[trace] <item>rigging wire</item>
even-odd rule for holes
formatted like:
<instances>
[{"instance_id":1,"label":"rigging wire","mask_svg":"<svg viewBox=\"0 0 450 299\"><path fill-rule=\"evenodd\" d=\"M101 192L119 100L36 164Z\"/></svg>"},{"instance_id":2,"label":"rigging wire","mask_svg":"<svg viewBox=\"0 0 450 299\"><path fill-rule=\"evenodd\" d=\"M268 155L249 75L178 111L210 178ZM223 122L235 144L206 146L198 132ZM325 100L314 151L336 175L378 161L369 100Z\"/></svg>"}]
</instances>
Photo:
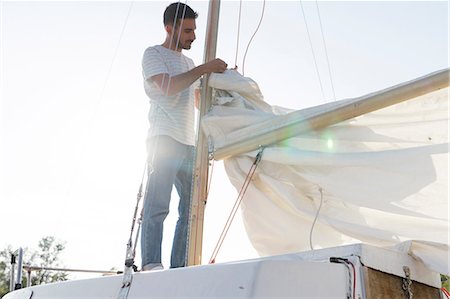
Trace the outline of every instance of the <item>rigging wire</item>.
<instances>
[{"instance_id":1,"label":"rigging wire","mask_svg":"<svg viewBox=\"0 0 450 299\"><path fill-rule=\"evenodd\" d=\"M127 244L125 262L125 267L123 273L122 285L119 292L117 296L118 299L124 299L128 298L128 295L133 278L133 272L137 272L137 267L135 264L136 249L136 245L138 240L142 222L142 208L141 210L140 217L138 221L138 229L135 238L135 242L133 247L133 240L132 242L134 229L136 222L136 218L140 203L143 196L142 189L143 191L143 185L147 164L145 163L142 177L141 182L137 196L137 200L134 212L129 240Z\"/></svg>"},{"instance_id":2,"label":"rigging wire","mask_svg":"<svg viewBox=\"0 0 450 299\"><path fill-rule=\"evenodd\" d=\"M214 159L212 159L210 165L210 170L208 171L209 175L209 177L208 182L206 188L207 188L206 195L206 201L208 200L209 192L211 188L212 179L213 175L214 167Z\"/></svg>"},{"instance_id":3,"label":"rigging wire","mask_svg":"<svg viewBox=\"0 0 450 299\"><path fill-rule=\"evenodd\" d=\"M100 106L103 101L106 88L109 82L113 67L115 63L117 57L118 51L120 47L124 33L126 29L128 22L134 3L135 2L131 0L125 20L122 27L120 35L115 48L111 62L106 75L104 83L99 96L94 105L94 109L91 117L90 118L89 122L85 122L88 124L86 127L86 132L82 132L79 139L82 146L86 141L91 131L87 130L90 126L91 128L97 116L98 112ZM72 188L75 180L78 174L78 168L73 169L71 184L69 188L70 189Z\"/></svg>"},{"instance_id":4,"label":"rigging wire","mask_svg":"<svg viewBox=\"0 0 450 299\"><path fill-rule=\"evenodd\" d=\"M238 23L237 26L237 39L236 44L235 61L235 68L237 68L238 52L239 48L240 32L241 17L242 7L242 0L240 0L239 3Z\"/></svg>"},{"instance_id":5,"label":"rigging wire","mask_svg":"<svg viewBox=\"0 0 450 299\"><path fill-rule=\"evenodd\" d=\"M325 95L321 78L320 77L319 69L318 68L317 61L313 47L310 33L303 6L302 0L300 0L300 5L304 21L310 47L314 62L316 72L320 87L322 95L323 101L325 101Z\"/></svg>"},{"instance_id":6,"label":"rigging wire","mask_svg":"<svg viewBox=\"0 0 450 299\"><path fill-rule=\"evenodd\" d=\"M263 151L264 151L264 147L262 147L256 156L254 161L247 175L232 209L224 227L214 249L211 257L209 261L210 265L211 264L215 263L215 260L219 252L222 245L231 225L233 220L246 192L246 191L261 160Z\"/></svg>"},{"instance_id":7,"label":"rigging wire","mask_svg":"<svg viewBox=\"0 0 450 299\"><path fill-rule=\"evenodd\" d=\"M181 1L178 1L178 2L173 22L171 36L169 44L169 48L171 51L173 41L173 37L174 37L177 19L178 14ZM181 36L181 24L180 25L180 30L179 30L175 46L176 51L178 49L179 43ZM165 93L167 96L172 78L169 74L168 78L168 82ZM183 22L185 16L187 0L184 3L184 7L181 19L181 23ZM163 76L162 84L161 85L161 89L164 85L166 76Z\"/></svg>"},{"instance_id":8,"label":"rigging wire","mask_svg":"<svg viewBox=\"0 0 450 299\"><path fill-rule=\"evenodd\" d=\"M317 211L313 222L310 231L309 238L310 246L311 250L314 250L312 242L312 238L313 232L314 227L317 220L322 206L323 200L323 191L321 187L319 187L320 197L320 203Z\"/></svg>"},{"instance_id":9,"label":"rigging wire","mask_svg":"<svg viewBox=\"0 0 450 299\"><path fill-rule=\"evenodd\" d=\"M251 37L248 43L243 57L242 68L242 75L244 75L245 67L245 62L246 58L250 45L257 33L259 29L263 19L265 10L266 0L263 0L263 5L261 15L259 22L255 31Z\"/></svg>"},{"instance_id":10,"label":"rigging wire","mask_svg":"<svg viewBox=\"0 0 450 299\"><path fill-rule=\"evenodd\" d=\"M320 14L320 10L318 5L318 1L317 0L315 1L316 5L316 8L318 16L320 28L321 33L322 41L324 48L326 59L329 76L332 90L333 96L333 100L336 101L336 97L333 80L331 72L331 69L329 59L328 52L324 36L322 23Z\"/></svg>"},{"instance_id":11,"label":"rigging wire","mask_svg":"<svg viewBox=\"0 0 450 299\"><path fill-rule=\"evenodd\" d=\"M132 221L129 240L127 244L127 249L126 260L125 264L130 267L134 266L134 260L136 253L136 247L139 234L141 226L142 214L142 208L141 210L139 219L137 221L137 215L139 208L140 202L143 196L143 188L145 175L147 168L147 161L146 161L143 172L139 189L137 195L137 199L135 208ZM135 238L134 246L132 240L136 222L138 223L138 229Z\"/></svg>"},{"instance_id":12,"label":"rigging wire","mask_svg":"<svg viewBox=\"0 0 450 299\"><path fill-rule=\"evenodd\" d=\"M115 62L117 57L118 52L126 27L128 23L129 17L131 13L134 3L134 1L131 1L125 20L125 21L122 27L118 42L114 51L113 57L107 73L107 75L100 95L100 99L99 103L103 98L103 96L110 78L111 73ZM96 111L97 111L99 104L98 102L97 104ZM95 116L96 112L94 115Z\"/></svg>"}]
</instances>

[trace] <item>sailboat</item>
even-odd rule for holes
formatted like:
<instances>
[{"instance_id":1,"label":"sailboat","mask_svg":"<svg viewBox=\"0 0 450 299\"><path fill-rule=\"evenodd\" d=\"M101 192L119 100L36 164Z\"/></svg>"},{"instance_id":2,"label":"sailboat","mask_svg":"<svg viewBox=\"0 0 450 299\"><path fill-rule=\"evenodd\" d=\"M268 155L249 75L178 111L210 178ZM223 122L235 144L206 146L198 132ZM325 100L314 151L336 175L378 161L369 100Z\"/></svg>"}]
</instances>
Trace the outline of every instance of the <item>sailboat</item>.
<instances>
[{"instance_id":1,"label":"sailboat","mask_svg":"<svg viewBox=\"0 0 450 299\"><path fill-rule=\"evenodd\" d=\"M227 168L238 185L242 184L242 169L249 169L259 152L263 155L258 170L268 168L282 176L274 179L294 186L299 181L293 181L275 166L277 153L291 145L300 143L303 154L311 153L326 141L328 149L336 147L338 138L331 139L322 137L333 131L332 136L337 136L343 124L348 126L374 121L369 116L363 120L359 117L377 111L388 112L390 106L396 111L399 105L411 102L415 111L420 106L427 115L433 114L437 119L425 119L425 124L433 124L436 120L447 129L448 119L433 111L444 113L448 110L449 69L447 69L359 98L340 101L331 104L288 113L276 113L257 98L249 98L247 94L254 95L257 87L253 82L232 72L222 75L213 75L207 80L215 89L204 86L203 99L211 99L214 90L229 93L228 102L209 113L211 101L202 101L200 115L206 129L200 133L196 167L197 173L192 207L189 261L190 267L159 271L134 273L128 266L123 275L64 282L21 289L8 294L3 298L84 298L233 297L247 298L270 297L331 298L440 298L440 272L444 273L449 244L441 244L430 238L421 241L389 242L373 229L359 230L361 223L346 222L339 218L331 218L332 212L354 210L351 202L336 204L337 189L330 190L324 182L314 186L305 182L308 192L309 219L319 219L311 245L324 244L324 248L294 253L289 240L306 238L287 236L288 242L281 242L284 236L277 231L252 231L251 219L257 223L255 230L262 228L267 204L283 212L272 201L247 201L247 228L255 245L267 257L251 260L218 264L200 265L203 210L207 191L207 167L209 158L231 161ZM426 151L409 150L400 152L405 141L389 135L388 143L399 149L398 155L388 157L387 164L403 156L416 154L439 158L448 156L448 142L442 146L441 139L446 136L445 132L427 136ZM365 232L384 241L386 246L396 243L397 247L380 247L361 243L331 248L319 236L326 236L332 244L335 231L345 232L356 239ZM217 25L219 1L211 1L205 61L214 57L214 38ZM233 127L231 133L223 132L214 127L214 120L228 116L229 110L242 112L239 128ZM261 189L251 187L249 192L267 191L266 194L273 194L280 189L272 184L273 180L260 171L259 178L254 178L252 186L264 177ZM282 230L290 227L283 225L283 214L302 220L289 205L286 214L280 213L279 223ZM378 133L364 131L362 136L379 138L368 140L378 144L383 142ZM420 166L436 167L433 158ZM320 157L306 157L317 161L331 155L331 151ZM360 161L368 162L371 156L367 150ZM404 212L404 217L419 217L418 213ZM261 241L278 235L278 240ZM406 231L415 225L410 220ZM313 232L311 220L306 227ZM213 136L213 146L208 140L208 136ZM376 164L383 160L378 154ZM287 202L281 202L280 207L286 207ZM252 204L261 210L248 208ZM358 214L360 220L368 214ZM373 215L370 221L380 220ZM225 88L231 81L233 88ZM292 140L298 135L303 140ZM443 228L433 221L434 227ZM365 127L356 125L357 130ZM430 231L424 230L425 237ZM243 89L235 90L237 85Z\"/></svg>"}]
</instances>

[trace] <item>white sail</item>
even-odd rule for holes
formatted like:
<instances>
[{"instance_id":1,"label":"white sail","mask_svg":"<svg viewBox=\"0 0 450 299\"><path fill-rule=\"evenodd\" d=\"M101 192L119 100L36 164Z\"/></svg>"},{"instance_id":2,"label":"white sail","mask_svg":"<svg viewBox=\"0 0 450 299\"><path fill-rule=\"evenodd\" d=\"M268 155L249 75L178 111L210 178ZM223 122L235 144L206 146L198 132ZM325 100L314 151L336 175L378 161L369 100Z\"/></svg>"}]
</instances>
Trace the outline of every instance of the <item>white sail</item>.
<instances>
[{"instance_id":1,"label":"white sail","mask_svg":"<svg viewBox=\"0 0 450 299\"><path fill-rule=\"evenodd\" d=\"M242 212L247 233L253 245L260 254L265 256L310 249L311 243L315 249L360 241L375 245L394 245L407 240L418 240L444 244L444 251L448 253L448 157L449 153L448 136L448 99L449 87L316 131L311 131L264 149L263 157L242 204ZM241 78L245 91L232 91L227 98L221 91L218 99L223 105L215 106L203 122L203 128L216 144L226 143L227 133L277 116L281 109L272 108L263 102L261 97L249 97L245 94L260 94L256 83L247 78ZM229 178L236 188L240 189L257 152L253 152L224 160ZM224 75L215 75L209 84L221 88L227 85L227 80L240 80L237 72ZM340 103L329 104L305 110L306 115L313 109L325 110ZM439 270L443 273L448 272L448 262L445 257ZM312 224L321 205L312 234ZM442 245L436 245L436 253L442 250Z\"/></svg>"}]
</instances>

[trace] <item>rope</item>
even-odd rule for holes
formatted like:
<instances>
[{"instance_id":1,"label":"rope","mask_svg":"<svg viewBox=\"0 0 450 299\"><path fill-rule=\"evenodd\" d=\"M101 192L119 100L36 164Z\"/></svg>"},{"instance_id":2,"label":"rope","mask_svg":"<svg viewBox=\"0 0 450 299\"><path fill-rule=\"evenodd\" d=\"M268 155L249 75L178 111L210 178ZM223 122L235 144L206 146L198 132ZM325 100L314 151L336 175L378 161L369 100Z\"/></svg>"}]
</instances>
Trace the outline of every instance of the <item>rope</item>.
<instances>
[{"instance_id":1,"label":"rope","mask_svg":"<svg viewBox=\"0 0 450 299\"><path fill-rule=\"evenodd\" d=\"M356 298L356 270L354 265L349 259L340 257L330 257L330 259L329 259L331 263L341 263L345 265L349 273L348 291L347 298L357 299Z\"/></svg>"},{"instance_id":2,"label":"rope","mask_svg":"<svg viewBox=\"0 0 450 299\"><path fill-rule=\"evenodd\" d=\"M248 50L249 50L249 47L259 29L262 22L264 16L266 0L264 0L260 19L256 29L249 41L248 46L247 44L246 50L244 54L242 68L242 74L244 75L245 66L245 62Z\"/></svg>"},{"instance_id":3,"label":"rope","mask_svg":"<svg viewBox=\"0 0 450 299\"><path fill-rule=\"evenodd\" d=\"M321 187L319 187L319 191L321 196L320 198L320 202L319 207L317 211L313 222L311 228L309 237L310 245L311 250L314 250L312 242L312 236L314 227L319 215L320 210L322 206L323 200L323 192Z\"/></svg>"},{"instance_id":4,"label":"rope","mask_svg":"<svg viewBox=\"0 0 450 299\"><path fill-rule=\"evenodd\" d=\"M242 5L242 0L240 0L239 3L239 12L238 16L237 33L236 49L235 56L235 68L237 68L238 52L239 48L240 32L241 17Z\"/></svg>"},{"instance_id":5,"label":"rope","mask_svg":"<svg viewBox=\"0 0 450 299\"><path fill-rule=\"evenodd\" d=\"M353 289L352 287L353 291L353 297L351 298L356 299L356 272L355 265L349 260L347 260L347 264L348 262L351 266L353 271Z\"/></svg>"},{"instance_id":6,"label":"rope","mask_svg":"<svg viewBox=\"0 0 450 299\"><path fill-rule=\"evenodd\" d=\"M238 209L241 203L257 167L261 160L262 155L264 148L261 148L256 157L255 156L255 160L250 168L233 207L228 218L214 249L211 257L209 262L210 264L215 263L215 260L227 234Z\"/></svg>"},{"instance_id":7,"label":"rope","mask_svg":"<svg viewBox=\"0 0 450 299\"><path fill-rule=\"evenodd\" d=\"M352 296L352 271L348 262L344 261L344 265L345 265L348 271L349 276L348 277L348 296L346 297L350 298L354 299L355 298L350 296Z\"/></svg>"},{"instance_id":8,"label":"rope","mask_svg":"<svg viewBox=\"0 0 450 299\"><path fill-rule=\"evenodd\" d=\"M325 100L325 96L323 87L319 72L318 68L317 61L314 50L312 44L311 38L308 25L307 23L305 14L303 6L302 1L300 1L300 4L303 17L307 33L309 43L310 47L314 62L316 72L320 87L323 99L324 100Z\"/></svg>"},{"instance_id":9,"label":"rope","mask_svg":"<svg viewBox=\"0 0 450 299\"><path fill-rule=\"evenodd\" d=\"M317 12L319 20L321 35L326 57L327 66L330 80L333 96L334 101L336 101L336 97L335 92L333 81L331 73L331 69L329 61L327 48L324 36L322 23L320 13L318 2L317 0L315 2L316 4Z\"/></svg>"}]
</instances>

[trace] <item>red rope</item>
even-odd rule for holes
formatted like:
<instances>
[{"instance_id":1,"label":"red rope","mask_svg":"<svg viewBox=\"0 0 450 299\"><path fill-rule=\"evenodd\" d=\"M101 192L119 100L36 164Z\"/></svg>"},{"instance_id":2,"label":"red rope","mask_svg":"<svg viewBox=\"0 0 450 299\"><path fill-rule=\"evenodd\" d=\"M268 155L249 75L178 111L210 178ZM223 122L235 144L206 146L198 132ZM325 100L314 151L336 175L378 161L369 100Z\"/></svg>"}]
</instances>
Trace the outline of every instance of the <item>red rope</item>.
<instances>
[{"instance_id":1,"label":"red rope","mask_svg":"<svg viewBox=\"0 0 450 299\"><path fill-rule=\"evenodd\" d=\"M251 167L247 175L232 209L224 227L214 249L211 257L209 262L210 264L215 263L215 260L227 234L238 209L242 201L246 191L249 185L259 163L260 162L263 149L262 148L257 155L254 162Z\"/></svg>"},{"instance_id":2,"label":"red rope","mask_svg":"<svg viewBox=\"0 0 450 299\"><path fill-rule=\"evenodd\" d=\"M450 299L450 294L448 290L443 287L441 289L442 293L446 296L446 298Z\"/></svg>"}]
</instances>

